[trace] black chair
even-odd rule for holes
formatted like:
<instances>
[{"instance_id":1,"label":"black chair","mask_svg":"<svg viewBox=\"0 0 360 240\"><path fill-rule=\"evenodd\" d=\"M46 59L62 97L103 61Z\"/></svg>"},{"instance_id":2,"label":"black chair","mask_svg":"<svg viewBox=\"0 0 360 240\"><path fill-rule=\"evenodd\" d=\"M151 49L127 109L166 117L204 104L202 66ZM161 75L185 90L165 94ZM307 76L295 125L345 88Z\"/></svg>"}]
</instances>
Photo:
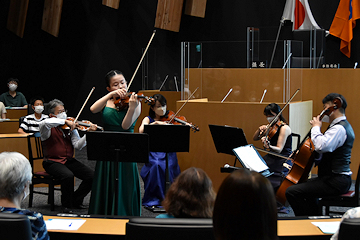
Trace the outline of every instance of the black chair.
<instances>
[{"instance_id":1,"label":"black chair","mask_svg":"<svg viewBox=\"0 0 360 240\"><path fill-rule=\"evenodd\" d=\"M359 239L360 233L360 218L350 218L346 219L343 219L343 220L340 225L339 231L338 240L355 240Z\"/></svg>"},{"instance_id":2,"label":"black chair","mask_svg":"<svg viewBox=\"0 0 360 240\"><path fill-rule=\"evenodd\" d=\"M136 240L140 239L155 240L166 240L170 239L175 240L200 240L204 239L209 240L215 239L213 231L212 219L196 218L151 218L133 217L135 218L130 218L128 223L126 223L126 240Z\"/></svg>"},{"instance_id":3,"label":"black chair","mask_svg":"<svg viewBox=\"0 0 360 240\"><path fill-rule=\"evenodd\" d=\"M334 211L330 211L330 206L352 207L358 207L359 205L359 193L360 173L360 163L359 166L355 184L355 188L354 191L350 191L347 193L339 196L329 197L325 197L319 200L319 205L321 206L321 210L325 205L325 215L329 215L330 212L337 213L344 213L345 211L340 212Z\"/></svg>"},{"instance_id":4,"label":"black chair","mask_svg":"<svg viewBox=\"0 0 360 240\"><path fill-rule=\"evenodd\" d=\"M27 216L19 214L13 213L0 213L0 233L1 231L0 238L3 239L15 239L28 240L32 240L32 234L30 221Z\"/></svg>"},{"instance_id":5,"label":"black chair","mask_svg":"<svg viewBox=\"0 0 360 240\"><path fill-rule=\"evenodd\" d=\"M43 161L43 154L42 145L40 137L35 137L30 135L27 139L28 139L29 160L32 167L33 172L32 183L30 186L29 203L29 207L32 207L33 199L33 194L35 193L44 195L48 195L48 202L51 206L51 211L54 211L54 190L60 190L60 188L55 188L56 185L60 185L60 180L56 179L45 171L34 172L34 161ZM33 186L37 184L48 184L48 192L35 191ZM33 150L35 146L35 151Z\"/></svg>"}]
</instances>

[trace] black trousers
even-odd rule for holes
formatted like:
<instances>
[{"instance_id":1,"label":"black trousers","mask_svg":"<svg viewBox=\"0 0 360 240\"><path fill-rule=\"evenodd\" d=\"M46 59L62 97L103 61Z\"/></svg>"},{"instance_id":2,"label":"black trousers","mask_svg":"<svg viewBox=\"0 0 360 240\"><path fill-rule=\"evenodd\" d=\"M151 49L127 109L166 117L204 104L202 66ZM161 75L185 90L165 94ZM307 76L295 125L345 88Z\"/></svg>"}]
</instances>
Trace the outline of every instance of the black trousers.
<instances>
[{"instance_id":1,"label":"black trousers","mask_svg":"<svg viewBox=\"0 0 360 240\"><path fill-rule=\"evenodd\" d=\"M43 161L43 166L46 172L50 174L61 181L61 194L62 192L61 200L62 206L69 208L75 207L81 205L86 195L91 191L94 172L87 166L73 158L67 160L65 164L60 163L51 161ZM82 182L78 188L74 193L74 176L82 180Z\"/></svg>"},{"instance_id":2,"label":"black trousers","mask_svg":"<svg viewBox=\"0 0 360 240\"><path fill-rule=\"evenodd\" d=\"M299 184L289 187L286 191L286 197L294 212L296 216L316 216L323 215L321 209L318 204L318 198L323 197L331 196L335 196L343 194L347 192L351 186L351 176L340 174L333 174L330 176L318 177L310 180L304 183Z\"/></svg>"}]
</instances>

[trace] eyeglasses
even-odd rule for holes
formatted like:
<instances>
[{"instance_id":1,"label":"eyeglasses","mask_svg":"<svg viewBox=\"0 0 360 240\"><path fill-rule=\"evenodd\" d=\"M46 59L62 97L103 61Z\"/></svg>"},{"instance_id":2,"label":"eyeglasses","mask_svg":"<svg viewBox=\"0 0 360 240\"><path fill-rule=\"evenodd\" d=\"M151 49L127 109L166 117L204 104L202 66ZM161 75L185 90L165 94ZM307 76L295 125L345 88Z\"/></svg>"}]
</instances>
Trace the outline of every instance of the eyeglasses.
<instances>
[{"instance_id":1,"label":"eyeglasses","mask_svg":"<svg viewBox=\"0 0 360 240\"><path fill-rule=\"evenodd\" d=\"M60 114L64 112L67 113L67 110L63 109L65 110L61 110L57 113Z\"/></svg>"}]
</instances>

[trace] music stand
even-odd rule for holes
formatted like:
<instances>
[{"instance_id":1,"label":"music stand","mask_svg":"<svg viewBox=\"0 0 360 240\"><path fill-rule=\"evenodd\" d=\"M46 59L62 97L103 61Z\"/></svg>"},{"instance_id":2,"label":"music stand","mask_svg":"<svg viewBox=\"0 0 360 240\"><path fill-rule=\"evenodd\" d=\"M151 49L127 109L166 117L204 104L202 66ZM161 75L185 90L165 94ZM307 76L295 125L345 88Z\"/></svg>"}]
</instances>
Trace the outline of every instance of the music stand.
<instances>
[{"instance_id":1,"label":"music stand","mask_svg":"<svg viewBox=\"0 0 360 240\"><path fill-rule=\"evenodd\" d=\"M108 161L115 162L115 206L114 213L117 213L118 194L119 182L119 176L118 162L135 162L146 163L150 160L148 159L149 149L149 138L148 134L133 133L127 132L111 132L107 131L101 132L97 132L93 131L86 134L87 146L87 155L89 160L102 161Z\"/></svg>"},{"instance_id":2,"label":"music stand","mask_svg":"<svg viewBox=\"0 0 360 240\"><path fill-rule=\"evenodd\" d=\"M170 185L168 166L169 159L168 152L189 152L189 149L190 127L185 125L144 125L144 133L147 133L149 136L149 150L152 152L165 152L166 154L165 182L165 191L166 193ZM148 209L152 211L155 209Z\"/></svg>"},{"instance_id":3,"label":"music stand","mask_svg":"<svg viewBox=\"0 0 360 240\"><path fill-rule=\"evenodd\" d=\"M216 125L209 124L209 128L212 136L215 147L218 153L223 153L235 156L234 166L235 168L237 158L236 157L232 149L242 146L248 145L245 135L242 129L240 128L228 126L224 126Z\"/></svg>"}]
</instances>

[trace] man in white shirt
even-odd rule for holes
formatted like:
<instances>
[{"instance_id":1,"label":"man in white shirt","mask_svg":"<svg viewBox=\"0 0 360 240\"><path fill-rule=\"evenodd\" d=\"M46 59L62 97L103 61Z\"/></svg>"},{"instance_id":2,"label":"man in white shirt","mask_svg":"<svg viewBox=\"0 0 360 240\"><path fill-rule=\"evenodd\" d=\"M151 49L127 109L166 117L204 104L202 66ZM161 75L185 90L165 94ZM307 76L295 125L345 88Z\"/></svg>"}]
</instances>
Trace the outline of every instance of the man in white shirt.
<instances>
[{"instance_id":1,"label":"man in white shirt","mask_svg":"<svg viewBox=\"0 0 360 240\"><path fill-rule=\"evenodd\" d=\"M329 117L323 117L324 122L328 119L330 123L329 127L323 135L320 130L322 123L319 116L313 118L310 122L312 126L311 133L311 139L315 147L315 150L322 155L321 159L318 165L318 177L317 177L306 182L289 187L286 192L286 197L288 201L293 209L296 216L311 216L322 215L322 210L318 205L318 198L323 197L340 195L348 192L352 182L351 177L350 163L351 153L355 136L353 129L346 119L345 112L347 105L345 98L341 95L336 93L330 93L322 100L325 110L329 109Z\"/></svg>"}]
</instances>

